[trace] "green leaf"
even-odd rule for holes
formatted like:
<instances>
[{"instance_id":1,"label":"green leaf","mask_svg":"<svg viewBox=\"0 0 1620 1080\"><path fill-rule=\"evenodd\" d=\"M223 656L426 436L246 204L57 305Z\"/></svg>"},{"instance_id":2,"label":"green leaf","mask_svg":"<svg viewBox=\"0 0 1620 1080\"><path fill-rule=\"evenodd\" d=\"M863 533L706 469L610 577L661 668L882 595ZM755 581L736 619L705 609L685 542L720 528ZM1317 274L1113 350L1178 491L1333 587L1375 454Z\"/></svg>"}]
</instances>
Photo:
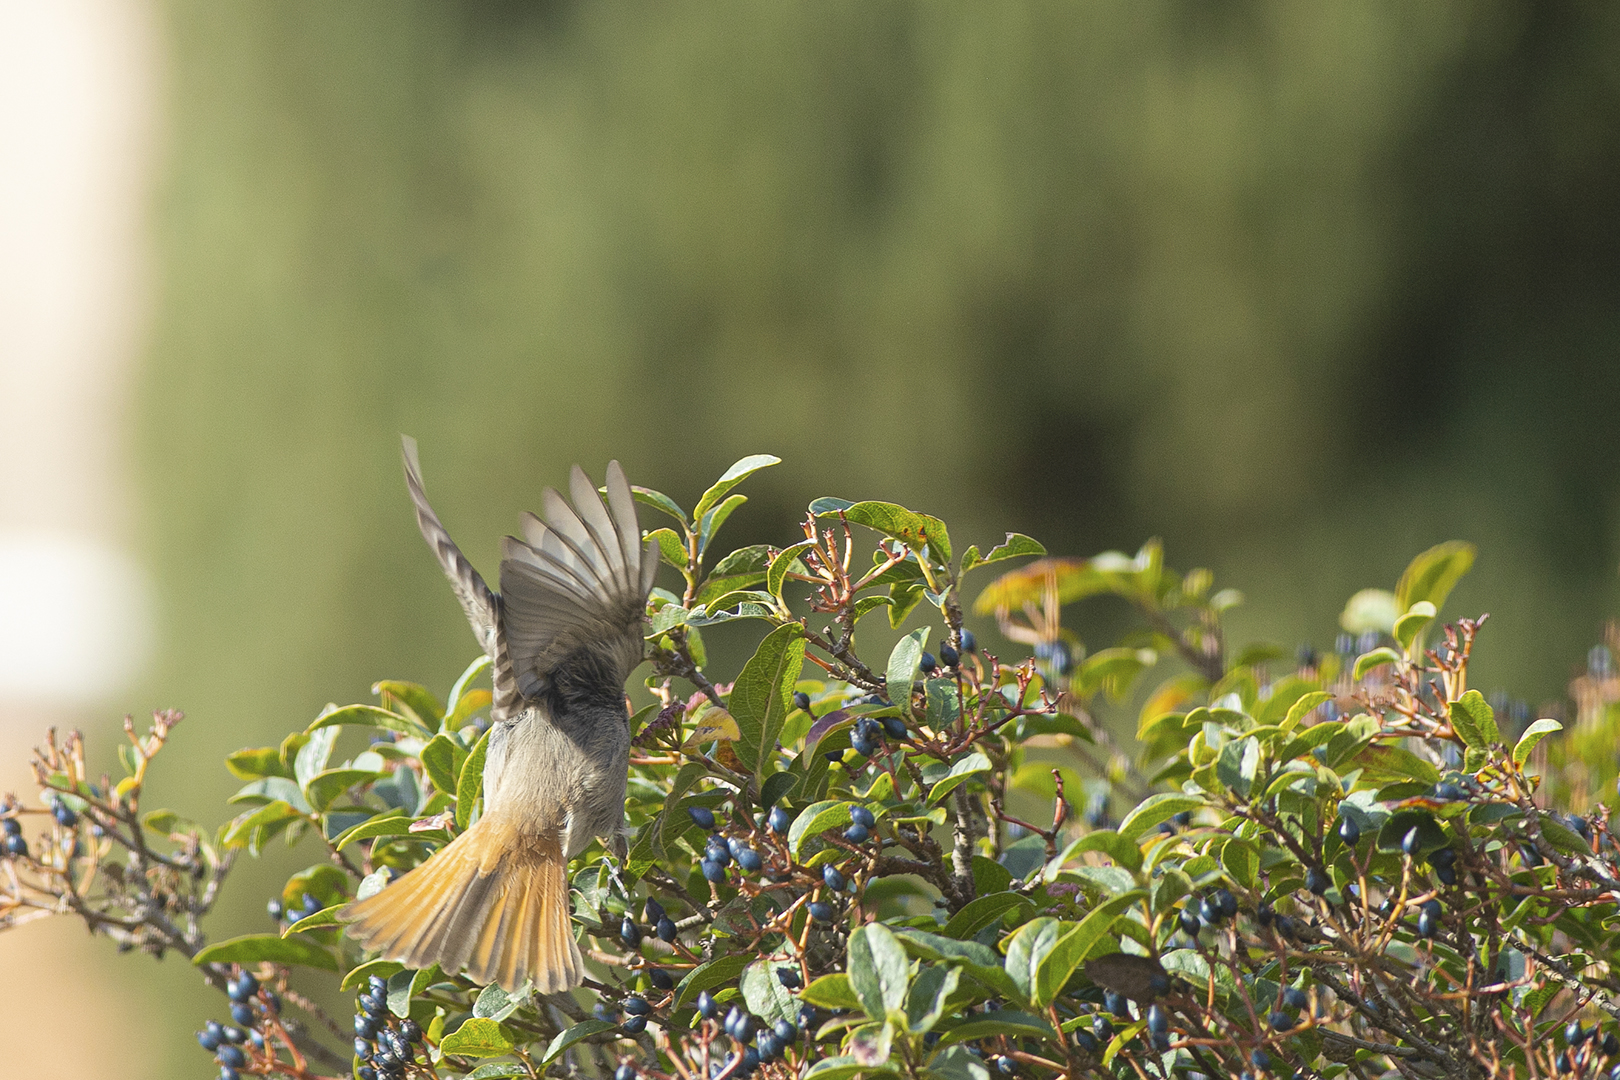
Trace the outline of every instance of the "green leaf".
<instances>
[{"instance_id":1,"label":"green leaf","mask_svg":"<svg viewBox=\"0 0 1620 1080\"><path fill-rule=\"evenodd\" d=\"M247 846L255 830L265 826L288 822L304 817L300 812L285 801L277 800L264 805L249 813L234 819L225 829L220 839L225 847L234 848Z\"/></svg>"},{"instance_id":2,"label":"green leaf","mask_svg":"<svg viewBox=\"0 0 1620 1080\"><path fill-rule=\"evenodd\" d=\"M1064 931L1049 950L1035 964L1030 996L1036 1006L1045 1007L1053 1002L1081 963L1088 957L1098 942L1108 934L1120 913L1144 897L1146 893L1136 890L1113 898L1096 906L1076 925ZM1009 944L1009 962L1012 956L1012 945Z\"/></svg>"},{"instance_id":3,"label":"green leaf","mask_svg":"<svg viewBox=\"0 0 1620 1080\"><path fill-rule=\"evenodd\" d=\"M735 487L754 472L778 463L782 460L772 455L750 455L734 463L702 496L693 511L693 518L700 521L713 508Z\"/></svg>"},{"instance_id":4,"label":"green leaf","mask_svg":"<svg viewBox=\"0 0 1620 1080\"><path fill-rule=\"evenodd\" d=\"M554 1061L569 1047L582 1040L614 1029L617 1025L607 1020L591 1019L574 1025L559 1033L548 1046L540 1062L544 1066Z\"/></svg>"},{"instance_id":5,"label":"green leaf","mask_svg":"<svg viewBox=\"0 0 1620 1080\"><path fill-rule=\"evenodd\" d=\"M1042 916L1021 925L1007 941L1004 967L1025 999L1032 1002L1035 998L1038 971L1041 964L1056 946L1066 928L1064 924L1053 918Z\"/></svg>"},{"instance_id":6,"label":"green leaf","mask_svg":"<svg viewBox=\"0 0 1620 1080\"><path fill-rule=\"evenodd\" d=\"M1334 694L1329 691L1313 691L1302 695L1289 709L1282 726L1286 731L1292 731L1313 711L1334 698Z\"/></svg>"},{"instance_id":7,"label":"green leaf","mask_svg":"<svg viewBox=\"0 0 1620 1080\"><path fill-rule=\"evenodd\" d=\"M992 549L981 557L976 546L970 546L963 556L961 573L965 574L973 568L1021 556L1042 556L1046 554L1046 550L1042 544L1023 534L1008 532L1004 542Z\"/></svg>"},{"instance_id":8,"label":"green leaf","mask_svg":"<svg viewBox=\"0 0 1620 1080\"><path fill-rule=\"evenodd\" d=\"M348 829L338 835L333 841L334 849L340 851L354 843L379 836L394 836L407 834L413 818L401 809L394 808Z\"/></svg>"},{"instance_id":9,"label":"green leaf","mask_svg":"<svg viewBox=\"0 0 1620 1080\"><path fill-rule=\"evenodd\" d=\"M157 809L144 814L141 821L146 828L156 833L171 836L181 836L195 833L200 835L204 832L198 824L182 817L167 809Z\"/></svg>"},{"instance_id":10,"label":"green leaf","mask_svg":"<svg viewBox=\"0 0 1620 1080\"><path fill-rule=\"evenodd\" d=\"M944 935L957 939L971 938L993 922L1000 920L1010 909L1019 908L1032 913L1035 905L1026 897L1018 893L1006 892L992 894L975 898L953 915L944 929Z\"/></svg>"},{"instance_id":11,"label":"green leaf","mask_svg":"<svg viewBox=\"0 0 1620 1080\"><path fill-rule=\"evenodd\" d=\"M899 1075L893 1068L874 1066L851 1055L841 1055L822 1059L813 1064L805 1075L804 1080L850 1080L855 1077L861 1077L865 1080L875 1080L879 1078Z\"/></svg>"},{"instance_id":12,"label":"green leaf","mask_svg":"<svg viewBox=\"0 0 1620 1080\"><path fill-rule=\"evenodd\" d=\"M1203 807L1204 801L1201 797L1176 793L1161 793L1150 796L1127 814L1118 827L1118 835L1133 844L1149 831L1180 813L1197 810Z\"/></svg>"},{"instance_id":13,"label":"green leaf","mask_svg":"<svg viewBox=\"0 0 1620 1080\"><path fill-rule=\"evenodd\" d=\"M1082 662L1074 684L1074 691L1084 698L1088 698L1106 688L1111 699L1118 700L1136 677L1144 670L1157 662L1157 653L1151 649L1111 648L1098 651Z\"/></svg>"},{"instance_id":14,"label":"green leaf","mask_svg":"<svg viewBox=\"0 0 1620 1080\"><path fill-rule=\"evenodd\" d=\"M991 767L989 759L980 751L973 751L953 763L948 771L932 781L928 796L930 803L939 803L954 789L974 776L989 771ZM925 779L929 778L925 769Z\"/></svg>"},{"instance_id":15,"label":"green leaf","mask_svg":"<svg viewBox=\"0 0 1620 1080\"><path fill-rule=\"evenodd\" d=\"M414 683L400 681L384 680L373 685L372 692L382 696L386 708L391 699L402 705L406 714L413 716L430 728L436 728L444 715L444 710L433 694L426 688Z\"/></svg>"},{"instance_id":16,"label":"green leaf","mask_svg":"<svg viewBox=\"0 0 1620 1080\"><path fill-rule=\"evenodd\" d=\"M493 660L486 654L480 654L467 667L452 686L448 702L445 723L446 729L453 729L452 722L460 715L471 715L464 709L464 699L473 680L483 671L491 666Z\"/></svg>"},{"instance_id":17,"label":"green leaf","mask_svg":"<svg viewBox=\"0 0 1620 1080\"><path fill-rule=\"evenodd\" d=\"M867 1015L876 1021L884 1021L890 1012L900 1010L905 1002L910 974L910 963L903 948L890 930L881 923L870 923L857 928L850 936L847 951L850 982Z\"/></svg>"},{"instance_id":18,"label":"green leaf","mask_svg":"<svg viewBox=\"0 0 1620 1080\"><path fill-rule=\"evenodd\" d=\"M792 710L791 696L802 667L805 649L804 630L796 623L789 623L777 628L767 635L741 672L728 699L728 710L737 722L740 736L734 747L739 758L761 780L775 754L777 738L788 713Z\"/></svg>"},{"instance_id":19,"label":"green leaf","mask_svg":"<svg viewBox=\"0 0 1620 1080\"><path fill-rule=\"evenodd\" d=\"M797 1024L799 1004L777 976L778 963L768 960L757 960L745 968L740 980L740 989L749 1010L770 1025L781 1019Z\"/></svg>"},{"instance_id":20,"label":"green leaf","mask_svg":"<svg viewBox=\"0 0 1620 1080\"><path fill-rule=\"evenodd\" d=\"M418 723L404 716L376 706L360 704L342 707L328 706L306 730L310 732L336 726L357 726L391 731L427 739L434 734Z\"/></svg>"},{"instance_id":21,"label":"green leaf","mask_svg":"<svg viewBox=\"0 0 1620 1080\"><path fill-rule=\"evenodd\" d=\"M1339 619L1340 625L1346 632L1357 635L1370 632L1391 633L1396 620L1407 608L1400 605L1394 595L1387 590L1370 588L1361 590L1350 598Z\"/></svg>"},{"instance_id":22,"label":"green leaf","mask_svg":"<svg viewBox=\"0 0 1620 1080\"><path fill-rule=\"evenodd\" d=\"M678 1009L692 1000L699 992L729 983L739 978L742 972L753 957L746 952L721 956L706 962L691 970L677 986L673 1009Z\"/></svg>"},{"instance_id":23,"label":"green leaf","mask_svg":"<svg viewBox=\"0 0 1620 1080\"><path fill-rule=\"evenodd\" d=\"M1555 719L1543 718L1537 720L1528 727L1515 745L1512 756L1515 763L1522 767L1531 755L1536 745L1547 736L1562 729L1563 725Z\"/></svg>"},{"instance_id":24,"label":"green leaf","mask_svg":"<svg viewBox=\"0 0 1620 1080\"><path fill-rule=\"evenodd\" d=\"M971 1053L961 1045L951 1044L941 1046L927 1064L923 1073L934 1080L989 1080L991 1074L983 1059ZM987 1030L984 1035L1000 1034L1004 1032Z\"/></svg>"},{"instance_id":25,"label":"green leaf","mask_svg":"<svg viewBox=\"0 0 1620 1080\"><path fill-rule=\"evenodd\" d=\"M1402 655L1392 648L1385 646L1373 650L1358 657L1353 667L1353 676L1354 680L1360 680L1367 672L1400 659Z\"/></svg>"},{"instance_id":26,"label":"green leaf","mask_svg":"<svg viewBox=\"0 0 1620 1080\"><path fill-rule=\"evenodd\" d=\"M684 526L688 523L685 512L672 499L653 489L632 485L632 494L636 501L653 507L673 518Z\"/></svg>"},{"instance_id":27,"label":"green leaf","mask_svg":"<svg viewBox=\"0 0 1620 1080\"><path fill-rule=\"evenodd\" d=\"M774 597L780 598L789 573L794 572L793 568L804 552L814 546L815 541L805 540L783 549L776 557L772 559L767 572L766 589Z\"/></svg>"},{"instance_id":28,"label":"green leaf","mask_svg":"<svg viewBox=\"0 0 1620 1080\"><path fill-rule=\"evenodd\" d=\"M466 1020L456 1031L445 1036L439 1047L441 1054L470 1057L475 1059L499 1056L510 1053L516 1044L512 1035L500 1022L486 1018L473 1017ZM560 1034L558 1040L565 1038L569 1033L589 1024L607 1024L607 1021L587 1021Z\"/></svg>"},{"instance_id":29,"label":"green leaf","mask_svg":"<svg viewBox=\"0 0 1620 1080\"><path fill-rule=\"evenodd\" d=\"M1251 736L1228 742L1222 746L1216 764L1216 774L1219 782L1240 796L1247 797L1257 774L1260 752L1258 740Z\"/></svg>"},{"instance_id":30,"label":"green leaf","mask_svg":"<svg viewBox=\"0 0 1620 1080\"><path fill-rule=\"evenodd\" d=\"M1458 700L1450 704L1450 717L1454 728L1470 748L1483 749L1501 740L1500 732L1494 717L1494 712L1482 694L1477 690L1469 690Z\"/></svg>"},{"instance_id":31,"label":"green leaf","mask_svg":"<svg viewBox=\"0 0 1620 1080\"><path fill-rule=\"evenodd\" d=\"M474 806L482 792L484 766L491 727L479 739L461 767L456 790L456 822L458 829L464 830L469 826Z\"/></svg>"},{"instance_id":32,"label":"green leaf","mask_svg":"<svg viewBox=\"0 0 1620 1080\"><path fill-rule=\"evenodd\" d=\"M227 756L225 762L227 769L234 775L243 780L252 780L272 776L293 779L294 774L281 760L279 747L263 747L237 751Z\"/></svg>"},{"instance_id":33,"label":"green leaf","mask_svg":"<svg viewBox=\"0 0 1620 1080\"><path fill-rule=\"evenodd\" d=\"M267 961L287 965L298 965L333 971L339 971L337 960L330 949L306 938L283 938L275 934L253 934L230 939L204 948L192 958L193 964L219 963L248 965Z\"/></svg>"},{"instance_id":34,"label":"green leaf","mask_svg":"<svg viewBox=\"0 0 1620 1080\"><path fill-rule=\"evenodd\" d=\"M364 769L342 768L323 771L310 779L303 789L313 810L324 811L343 793L358 784L371 782L388 774Z\"/></svg>"},{"instance_id":35,"label":"green leaf","mask_svg":"<svg viewBox=\"0 0 1620 1080\"><path fill-rule=\"evenodd\" d=\"M359 964L345 975L340 985L340 990L345 991L354 990L366 984L372 974L385 979L404 969L402 964L396 961L377 959Z\"/></svg>"},{"instance_id":36,"label":"green leaf","mask_svg":"<svg viewBox=\"0 0 1620 1080\"><path fill-rule=\"evenodd\" d=\"M456 738L447 733L440 733L430 740L420 751L419 758L435 789L453 795L458 791L460 769L466 758L467 752Z\"/></svg>"},{"instance_id":37,"label":"green leaf","mask_svg":"<svg viewBox=\"0 0 1620 1080\"><path fill-rule=\"evenodd\" d=\"M326 768L339 731L334 727L327 727L310 733L307 741L296 752L294 767L295 778L301 789L307 790L310 780Z\"/></svg>"},{"instance_id":38,"label":"green leaf","mask_svg":"<svg viewBox=\"0 0 1620 1080\"><path fill-rule=\"evenodd\" d=\"M479 1066L467 1075L466 1080L514 1080L514 1078L527 1078L532 1075L528 1067L516 1062L492 1063Z\"/></svg>"},{"instance_id":39,"label":"green leaf","mask_svg":"<svg viewBox=\"0 0 1620 1080\"><path fill-rule=\"evenodd\" d=\"M850 983L848 975L840 972L821 976L810 983L801 993L802 1000L818 1007L836 1010L858 1010L862 1008L860 1000Z\"/></svg>"},{"instance_id":40,"label":"green leaf","mask_svg":"<svg viewBox=\"0 0 1620 1080\"><path fill-rule=\"evenodd\" d=\"M1045 1019L1018 1010L996 1010L989 1012L977 1014L941 1033L940 1045L980 1039L999 1035L1022 1036L1051 1039L1057 1037L1052 1027Z\"/></svg>"},{"instance_id":41,"label":"green leaf","mask_svg":"<svg viewBox=\"0 0 1620 1080\"><path fill-rule=\"evenodd\" d=\"M936 518L913 512L896 504L877 501L858 502L839 507L840 500L817 499L810 507L818 516L829 516L841 512L846 520L871 528L903 542L915 551L927 546L936 562L948 562L952 553L948 533L943 522Z\"/></svg>"},{"instance_id":42,"label":"green leaf","mask_svg":"<svg viewBox=\"0 0 1620 1080\"><path fill-rule=\"evenodd\" d=\"M1394 623L1393 633L1401 648L1410 653L1421 632L1436 616L1436 606L1428 601L1424 600L1416 603Z\"/></svg>"},{"instance_id":43,"label":"green leaf","mask_svg":"<svg viewBox=\"0 0 1620 1080\"><path fill-rule=\"evenodd\" d=\"M927 628L921 628L902 636L892 649L886 669L886 687L891 702L907 715L911 712L911 689L917 677L920 661L929 632Z\"/></svg>"},{"instance_id":44,"label":"green leaf","mask_svg":"<svg viewBox=\"0 0 1620 1080\"><path fill-rule=\"evenodd\" d=\"M738 508L747 501L747 497L739 493L730 495L713 508L704 514L699 525L699 549L700 555L707 550L710 543L727 518Z\"/></svg>"},{"instance_id":45,"label":"green leaf","mask_svg":"<svg viewBox=\"0 0 1620 1080\"><path fill-rule=\"evenodd\" d=\"M1450 541L1431 548L1414 558L1403 573L1396 588L1395 595L1397 605L1401 611L1408 611L1418 602L1427 601L1437 609L1441 608L1455 585L1471 568L1477 551L1473 544L1460 541Z\"/></svg>"},{"instance_id":46,"label":"green leaf","mask_svg":"<svg viewBox=\"0 0 1620 1080\"><path fill-rule=\"evenodd\" d=\"M684 571L687 567L688 555L683 539L669 528L659 528L647 534L649 539L656 541L661 559L676 569Z\"/></svg>"},{"instance_id":47,"label":"green leaf","mask_svg":"<svg viewBox=\"0 0 1620 1080\"><path fill-rule=\"evenodd\" d=\"M528 990L515 996L508 993L498 985L491 983L483 988L475 1001L473 1014L477 1017L503 1021L531 1000L532 993Z\"/></svg>"},{"instance_id":48,"label":"green leaf","mask_svg":"<svg viewBox=\"0 0 1620 1080\"><path fill-rule=\"evenodd\" d=\"M961 973L957 967L925 966L919 972L909 991L906 1005L907 1027L913 1035L929 1032L944 1014L947 1000L957 989Z\"/></svg>"},{"instance_id":49,"label":"green leaf","mask_svg":"<svg viewBox=\"0 0 1620 1080\"><path fill-rule=\"evenodd\" d=\"M1099 829L1088 833L1071 842L1059 855L1048 864L1046 875L1048 881L1055 880L1057 873L1073 856L1090 851L1099 851L1107 855L1119 866L1131 871L1139 869L1142 864L1142 852L1134 839L1128 838L1113 830ZM1144 834L1153 825L1145 825L1143 830Z\"/></svg>"},{"instance_id":50,"label":"green leaf","mask_svg":"<svg viewBox=\"0 0 1620 1080\"><path fill-rule=\"evenodd\" d=\"M922 599L926 590L923 584L897 583L890 585L888 612L890 627L897 630Z\"/></svg>"},{"instance_id":51,"label":"green leaf","mask_svg":"<svg viewBox=\"0 0 1620 1080\"><path fill-rule=\"evenodd\" d=\"M341 907L335 906L325 908L284 928L280 935L285 938L290 935L341 924Z\"/></svg>"}]
</instances>

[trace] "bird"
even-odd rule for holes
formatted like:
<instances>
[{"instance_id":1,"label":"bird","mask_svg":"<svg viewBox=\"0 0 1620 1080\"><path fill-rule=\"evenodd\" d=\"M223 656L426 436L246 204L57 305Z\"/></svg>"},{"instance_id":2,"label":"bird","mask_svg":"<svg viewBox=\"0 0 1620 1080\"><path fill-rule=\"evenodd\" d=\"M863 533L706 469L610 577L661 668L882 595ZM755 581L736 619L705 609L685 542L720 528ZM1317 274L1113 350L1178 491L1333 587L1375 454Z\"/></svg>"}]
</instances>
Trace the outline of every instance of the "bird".
<instances>
[{"instance_id":1,"label":"bird","mask_svg":"<svg viewBox=\"0 0 1620 1080\"><path fill-rule=\"evenodd\" d=\"M418 866L370 897L347 904L339 914L349 937L377 955L419 970L432 966L516 993L528 983L540 995L570 990L585 978L583 959L573 935L566 863L598 837L622 858L630 734L625 681L644 656L643 616L658 564L656 541L642 541L631 489L617 460L606 466L606 504L578 465L571 472L571 504L550 487L542 493L543 519L527 512L521 519L522 538L504 537L496 594L452 540L426 498L414 439L401 439L406 482L420 531L447 577L492 668L491 718L483 776L484 812L469 828Z\"/></svg>"}]
</instances>

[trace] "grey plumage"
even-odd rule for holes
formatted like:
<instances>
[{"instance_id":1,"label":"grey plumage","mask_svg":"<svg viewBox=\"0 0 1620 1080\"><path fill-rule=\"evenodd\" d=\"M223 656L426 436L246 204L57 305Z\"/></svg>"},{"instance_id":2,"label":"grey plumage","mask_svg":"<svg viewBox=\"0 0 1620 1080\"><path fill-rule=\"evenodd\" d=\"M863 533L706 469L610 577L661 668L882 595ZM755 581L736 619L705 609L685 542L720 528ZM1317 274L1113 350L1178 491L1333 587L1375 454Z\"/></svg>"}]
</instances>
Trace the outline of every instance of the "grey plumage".
<instances>
[{"instance_id":1,"label":"grey plumage","mask_svg":"<svg viewBox=\"0 0 1620 1080\"><path fill-rule=\"evenodd\" d=\"M434 963L513 990L528 980L545 993L579 985L584 965L569 925L566 861L599 836L617 846L622 833L630 740L623 684L643 654L642 615L658 563L655 541L642 542L630 488L617 461L607 466L606 505L578 466L571 473L572 505L551 488L542 493L544 520L529 514L522 518L523 539L505 538L497 595L456 547L426 499L413 439L403 439L407 485L422 533L450 581L480 645L491 658L494 692L484 771L484 815L467 832L397 883L344 911L353 937L387 957L420 969Z\"/></svg>"}]
</instances>

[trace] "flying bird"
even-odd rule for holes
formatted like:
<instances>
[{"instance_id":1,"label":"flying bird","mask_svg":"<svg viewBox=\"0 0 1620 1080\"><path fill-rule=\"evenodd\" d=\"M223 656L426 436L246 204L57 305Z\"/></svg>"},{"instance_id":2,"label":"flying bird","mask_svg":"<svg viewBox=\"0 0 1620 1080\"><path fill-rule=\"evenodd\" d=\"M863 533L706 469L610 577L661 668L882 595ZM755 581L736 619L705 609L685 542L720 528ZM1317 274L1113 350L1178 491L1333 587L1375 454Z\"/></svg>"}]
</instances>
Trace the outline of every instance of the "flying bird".
<instances>
[{"instance_id":1,"label":"flying bird","mask_svg":"<svg viewBox=\"0 0 1620 1080\"><path fill-rule=\"evenodd\" d=\"M425 497L414 439L403 438L405 478L420 530L448 578L482 648L492 661L493 696L483 781L484 813L469 829L412 871L365 900L348 904L341 914L349 935L367 949L418 970L433 965L515 992L527 982L542 994L579 986L584 976L583 958L573 936L566 862L599 836L621 855L630 734L624 683L643 655L643 613L657 567L656 542L642 540L631 490L617 461L606 467L606 506L582 470L572 469L569 502L549 487L542 495L543 518L524 514L521 538L504 538L498 592L492 592L450 537Z\"/></svg>"}]
</instances>

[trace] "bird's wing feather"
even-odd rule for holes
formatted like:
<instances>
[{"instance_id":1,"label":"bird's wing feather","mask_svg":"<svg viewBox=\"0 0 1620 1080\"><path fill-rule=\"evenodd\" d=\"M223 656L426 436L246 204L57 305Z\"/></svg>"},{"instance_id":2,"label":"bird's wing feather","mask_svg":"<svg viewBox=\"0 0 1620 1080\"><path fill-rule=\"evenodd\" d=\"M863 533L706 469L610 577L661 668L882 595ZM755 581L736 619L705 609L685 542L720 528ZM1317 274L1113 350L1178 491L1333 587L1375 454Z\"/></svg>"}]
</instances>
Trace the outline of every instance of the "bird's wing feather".
<instances>
[{"instance_id":1,"label":"bird's wing feather","mask_svg":"<svg viewBox=\"0 0 1620 1080\"><path fill-rule=\"evenodd\" d=\"M523 541L509 536L504 542L501 577L503 635L517 685L527 698L535 695L547 684L556 665L583 648L611 658L621 683L642 656L642 616L656 563L647 564L655 549L643 545L629 487L616 461L609 465L606 506L583 472L575 469L571 484L572 506L557 492L547 488L542 497L545 521L528 514L522 521Z\"/></svg>"},{"instance_id":2,"label":"bird's wing feather","mask_svg":"<svg viewBox=\"0 0 1620 1080\"><path fill-rule=\"evenodd\" d=\"M422 481L416 441L408 436L401 436L407 487L414 506L419 529L447 576L481 646L494 659L497 650L498 600L449 536L427 499Z\"/></svg>"}]
</instances>

